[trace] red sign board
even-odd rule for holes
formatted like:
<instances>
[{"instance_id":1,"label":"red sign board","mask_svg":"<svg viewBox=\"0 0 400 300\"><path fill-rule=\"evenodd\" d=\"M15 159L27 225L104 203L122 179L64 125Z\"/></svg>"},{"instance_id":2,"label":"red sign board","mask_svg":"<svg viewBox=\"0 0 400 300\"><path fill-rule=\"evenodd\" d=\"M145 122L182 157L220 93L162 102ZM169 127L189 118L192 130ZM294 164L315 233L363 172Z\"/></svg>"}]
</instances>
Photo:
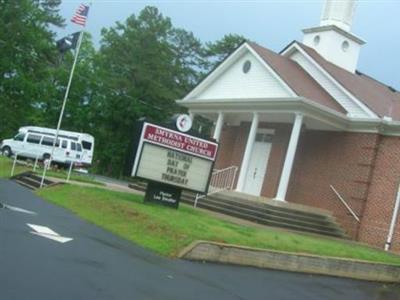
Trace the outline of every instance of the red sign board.
<instances>
[{"instance_id":1,"label":"red sign board","mask_svg":"<svg viewBox=\"0 0 400 300\"><path fill-rule=\"evenodd\" d=\"M217 149L218 145L215 143L195 137L184 134L177 131L172 130L161 127L151 124L146 123L143 136L143 140L151 143L160 145L176 150L214 161L216 157Z\"/></svg>"}]
</instances>

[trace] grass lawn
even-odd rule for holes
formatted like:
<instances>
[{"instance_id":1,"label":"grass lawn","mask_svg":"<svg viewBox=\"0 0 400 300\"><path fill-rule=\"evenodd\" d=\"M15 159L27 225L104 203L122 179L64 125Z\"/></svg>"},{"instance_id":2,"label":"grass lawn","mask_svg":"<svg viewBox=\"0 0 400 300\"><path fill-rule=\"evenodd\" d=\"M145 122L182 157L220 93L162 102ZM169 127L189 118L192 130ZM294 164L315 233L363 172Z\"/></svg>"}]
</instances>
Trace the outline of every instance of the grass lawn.
<instances>
[{"instance_id":1,"label":"grass lawn","mask_svg":"<svg viewBox=\"0 0 400 300\"><path fill-rule=\"evenodd\" d=\"M9 178L11 175L11 171L13 163L13 159L8 158L0 155L0 178ZM95 181L94 177L87 175L72 172L70 180L89 183L99 185L104 185L103 183ZM66 180L68 171L64 170L52 171L54 170L48 170L45 175L47 176L58 178ZM16 164L14 175L27 171L33 171L33 168L24 165ZM39 169L39 165L35 172L39 175L42 175L43 169Z\"/></svg>"},{"instance_id":2,"label":"grass lawn","mask_svg":"<svg viewBox=\"0 0 400 300\"><path fill-rule=\"evenodd\" d=\"M2 156L0 156L0 178L7 178L11 177L11 171L13 163L13 160L9 158ZM21 165L16 164L14 172L14 175L30 170L28 167Z\"/></svg>"},{"instance_id":3,"label":"grass lawn","mask_svg":"<svg viewBox=\"0 0 400 300\"><path fill-rule=\"evenodd\" d=\"M206 240L230 243L254 247L292 252L351 258L395 264L400 265L400 256L394 255L367 247L344 241L333 240L269 229L263 229L238 225L221 220L188 206L183 205L177 210L150 204L143 204L142 196L91 187L81 187L77 188L71 185L64 185L41 190L37 193L45 199L70 210L82 218L127 239L163 255L174 257L187 245L196 240Z\"/></svg>"}]
</instances>

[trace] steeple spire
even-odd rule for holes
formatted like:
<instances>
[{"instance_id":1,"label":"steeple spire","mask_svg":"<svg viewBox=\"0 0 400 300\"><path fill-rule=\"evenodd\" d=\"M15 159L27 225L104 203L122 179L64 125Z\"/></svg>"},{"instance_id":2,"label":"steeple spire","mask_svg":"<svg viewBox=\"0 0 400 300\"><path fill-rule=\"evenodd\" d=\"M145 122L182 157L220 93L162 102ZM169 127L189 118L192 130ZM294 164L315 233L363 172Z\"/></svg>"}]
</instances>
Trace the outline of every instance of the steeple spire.
<instances>
[{"instance_id":1,"label":"steeple spire","mask_svg":"<svg viewBox=\"0 0 400 300\"><path fill-rule=\"evenodd\" d=\"M353 19L354 12L356 4L356 0L326 0L322 13L320 25L322 26L331 25L335 25L346 31L350 31Z\"/></svg>"},{"instance_id":2,"label":"steeple spire","mask_svg":"<svg viewBox=\"0 0 400 300\"><path fill-rule=\"evenodd\" d=\"M351 72L355 72L361 47L365 42L354 34L350 32L357 0L325 0L320 23L318 27L303 29L304 36L303 41L304 44L314 49L327 60Z\"/></svg>"}]
</instances>

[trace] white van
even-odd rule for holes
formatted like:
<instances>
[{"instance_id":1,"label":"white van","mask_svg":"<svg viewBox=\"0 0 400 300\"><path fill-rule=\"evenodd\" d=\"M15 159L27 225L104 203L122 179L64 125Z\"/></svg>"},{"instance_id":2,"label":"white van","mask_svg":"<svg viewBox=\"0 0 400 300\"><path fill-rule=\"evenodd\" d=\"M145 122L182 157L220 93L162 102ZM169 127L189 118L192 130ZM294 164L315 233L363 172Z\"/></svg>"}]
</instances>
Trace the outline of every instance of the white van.
<instances>
[{"instance_id":1,"label":"white van","mask_svg":"<svg viewBox=\"0 0 400 300\"><path fill-rule=\"evenodd\" d=\"M49 159L51 154L53 144L56 133L55 129L40 127L28 126L26 127L21 127L17 135L12 139L3 140L0 145L0 148L4 155L9 156L13 154L18 154L18 156L34 159L38 158L41 160ZM69 165L71 161L79 165L86 166L90 166L93 158L94 144L94 137L88 134L61 130L60 129L53 156L53 161L57 163Z\"/></svg>"}]
</instances>

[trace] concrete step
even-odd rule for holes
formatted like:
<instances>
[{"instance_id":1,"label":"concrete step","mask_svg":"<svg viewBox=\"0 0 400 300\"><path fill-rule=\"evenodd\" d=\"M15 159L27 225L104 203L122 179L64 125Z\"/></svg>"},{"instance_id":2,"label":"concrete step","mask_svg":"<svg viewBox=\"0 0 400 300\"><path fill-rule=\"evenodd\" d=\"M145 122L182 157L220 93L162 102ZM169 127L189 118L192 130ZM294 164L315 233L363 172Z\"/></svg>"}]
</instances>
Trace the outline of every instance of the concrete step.
<instances>
[{"instance_id":1,"label":"concrete step","mask_svg":"<svg viewBox=\"0 0 400 300\"><path fill-rule=\"evenodd\" d=\"M316 222L322 224L327 223L336 222L336 219L328 212L324 213L320 213L301 211L297 210L297 207L291 208L292 204L286 204L286 206L282 207L276 204L271 205L267 202L256 201L249 201L246 199L234 198L230 198L225 195L221 193L216 194L207 196L206 198L202 198L198 201L204 201L204 199L227 203L227 204L241 207L251 209L257 209L257 211L261 211L278 216L286 217L287 216L302 219L305 221L311 221ZM187 196L189 201L190 200L194 201L196 194L186 191L182 194ZM277 201L271 201L274 202L279 202Z\"/></svg>"},{"instance_id":2,"label":"concrete step","mask_svg":"<svg viewBox=\"0 0 400 300\"><path fill-rule=\"evenodd\" d=\"M255 201L251 199L256 197L247 198L249 199L240 197L241 194L236 195L232 192L228 193L220 193L208 196L207 198L215 198L221 201L227 201L235 205L244 204L248 205L252 207L257 207L261 209L268 209L272 212L273 211L278 214L281 212L282 213L288 214L292 213L295 217L300 216L305 218L309 218L325 220L328 218L332 218L332 216L328 211L318 210L314 208L290 203L283 203L280 201L273 200L265 198L258 198L263 200ZM313 210L317 210L319 212L313 212Z\"/></svg>"},{"instance_id":3,"label":"concrete step","mask_svg":"<svg viewBox=\"0 0 400 300\"><path fill-rule=\"evenodd\" d=\"M41 181L41 177L36 174L32 172L25 172L12 177L11 180L13 180L19 184L34 190L40 188ZM47 187L56 183L48 179L44 179L43 187Z\"/></svg>"},{"instance_id":4,"label":"concrete step","mask_svg":"<svg viewBox=\"0 0 400 300\"><path fill-rule=\"evenodd\" d=\"M210 201L214 201L219 203L237 208L245 209L253 211L257 213L264 214L278 218L286 218L300 220L306 223L319 224L317 225L326 226L332 223L334 220L332 217L324 215L320 215L313 213L306 213L300 212L294 209L278 207L273 206L266 203L256 203L249 201L243 200L245 201L232 200L224 198L215 197L207 197L201 200Z\"/></svg>"},{"instance_id":5,"label":"concrete step","mask_svg":"<svg viewBox=\"0 0 400 300\"><path fill-rule=\"evenodd\" d=\"M263 199L251 196L229 192L213 194L198 200L198 207L239 218L249 221L269 226L278 227L296 231L300 231L329 236L347 238L346 234L337 222L330 212L325 211L305 206L288 203L283 204L275 202L269 199ZM185 191L182 192L181 201L190 205L194 205L196 193ZM142 191L146 191L146 183L142 182L130 183L130 187Z\"/></svg>"},{"instance_id":6,"label":"concrete step","mask_svg":"<svg viewBox=\"0 0 400 300\"><path fill-rule=\"evenodd\" d=\"M26 173L23 174L27 174L24 176L27 177L31 179L40 183L42 179L42 176L35 173L30 172ZM54 182L46 178L45 177L44 184L45 185L49 185L54 184Z\"/></svg>"},{"instance_id":7,"label":"concrete step","mask_svg":"<svg viewBox=\"0 0 400 300\"><path fill-rule=\"evenodd\" d=\"M41 180L37 180L29 177L27 176L20 176L22 177L18 177L18 181L22 182L26 182L25 183L30 185L36 188L40 188L40 186ZM43 185L46 186L46 184Z\"/></svg>"},{"instance_id":8,"label":"concrete step","mask_svg":"<svg viewBox=\"0 0 400 300\"><path fill-rule=\"evenodd\" d=\"M29 184L23 181L17 179L13 180L20 185L32 190L36 190L37 189L36 187Z\"/></svg>"},{"instance_id":9,"label":"concrete step","mask_svg":"<svg viewBox=\"0 0 400 300\"><path fill-rule=\"evenodd\" d=\"M263 207L269 205L264 205L263 203L254 205L254 202L243 200L242 202L235 200L230 202L218 199L218 197L206 197L198 200L198 207L207 209L233 216L257 223L299 231L304 231L333 236L347 238L346 234L342 228L337 224L334 218L329 215L319 215L315 218L309 217L317 215L314 213L310 214L306 214L306 217L301 215L297 216L294 210L290 210L285 216L284 209L279 209L279 214ZM184 192L182 196L182 201L190 205L194 205L195 194L188 192ZM219 196L217 194L211 196Z\"/></svg>"},{"instance_id":10,"label":"concrete step","mask_svg":"<svg viewBox=\"0 0 400 300\"><path fill-rule=\"evenodd\" d=\"M286 214L282 212L277 214L273 211L266 209L260 209L252 207L249 205L241 205L235 204L233 205L223 201L218 201L218 199L212 198L207 198L198 200L198 204L204 202L214 207L220 207L227 210L232 210L244 215L247 215L249 219L253 217L259 219L264 219L278 223L281 222L297 226L308 227L313 227L323 231L333 231L341 234L345 234L336 224L331 222L328 220L314 219L309 217L305 218L294 216L290 213L291 214Z\"/></svg>"},{"instance_id":11,"label":"concrete step","mask_svg":"<svg viewBox=\"0 0 400 300\"><path fill-rule=\"evenodd\" d=\"M315 234L330 236L335 237L343 237L340 232L322 230L314 227L294 225L294 224L283 222L277 222L273 220L270 220L266 218L260 218L252 216L236 211L230 209L226 209L219 206L214 206L204 202L202 203L198 203L197 207L228 215L234 217L242 219L256 223L274 227L282 228L291 230L299 232L307 232Z\"/></svg>"}]
</instances>

